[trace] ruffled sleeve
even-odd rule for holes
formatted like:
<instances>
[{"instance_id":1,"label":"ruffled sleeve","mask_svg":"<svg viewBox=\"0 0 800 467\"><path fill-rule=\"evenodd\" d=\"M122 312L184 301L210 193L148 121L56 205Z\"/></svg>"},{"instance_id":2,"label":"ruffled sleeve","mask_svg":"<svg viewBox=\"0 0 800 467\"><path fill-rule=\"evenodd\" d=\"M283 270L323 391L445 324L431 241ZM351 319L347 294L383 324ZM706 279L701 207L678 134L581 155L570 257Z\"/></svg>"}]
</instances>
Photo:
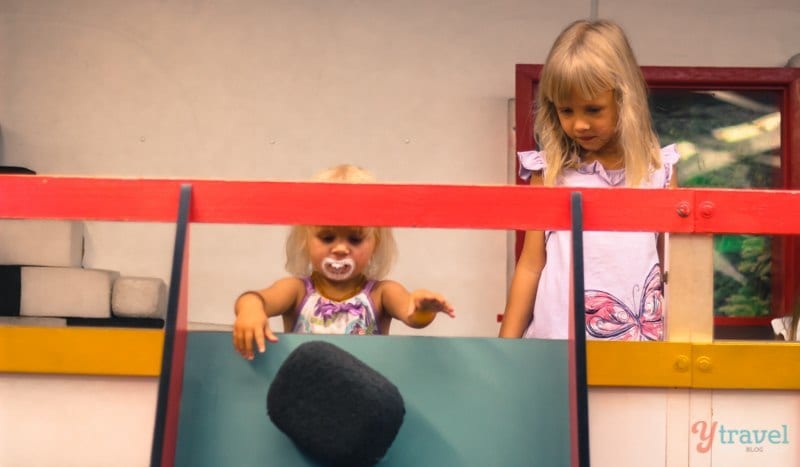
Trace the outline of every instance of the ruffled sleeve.
<instances>
[{"instance_id":1,"label":"ruffled sleeve","mask_svg":"<svg viewBox=\"0 0 800 467\"><path fill-rule=\"evenodd\" d=\"M546 165L543 153L538 151L526 151L517 153L520 164L519 175L523 180L529 180L532 172L535 171L541 171L545 169Z\"/></svg>"},{"instance_id":2,"label":"ruffled sleeve","mask_svg":"<svg viewBox=\"0 0 800 467\"><path fill-rule=\"evenodd\" d=\"M680 155L677 151L677 148L675 144L671 144L660 149L660 151L663 163L673 165L677 163L680 159Z\"/></svg>"},{"instance_id":3,"label":"ruffled sleeve","mask_svg":"<svg viewBox=\"0 0 800 467\"><path fill-rule=\"evenodd\" d=\"M782 336L784 340L788 341L790 339L792 323L792 317L779 317L771 320L771 325L776 336ZM796 340L800 340L800 333L796 333ZM796 331L800 329L800 323L798 321Z\"/></svg>"},{"instance_id":4,"label":"ruffled sleeve","mask_svg":"<svg viewBox=\"0 0 800 467\"><path fill-rule=\"evenodd\" d=\"M660 152L665 173L665 181L664 185L669 187L673 172L673 168L680 158L680 154L677 152L677 148L675 144L672 144L661 148Z\"/></svg>"}]
</instances>

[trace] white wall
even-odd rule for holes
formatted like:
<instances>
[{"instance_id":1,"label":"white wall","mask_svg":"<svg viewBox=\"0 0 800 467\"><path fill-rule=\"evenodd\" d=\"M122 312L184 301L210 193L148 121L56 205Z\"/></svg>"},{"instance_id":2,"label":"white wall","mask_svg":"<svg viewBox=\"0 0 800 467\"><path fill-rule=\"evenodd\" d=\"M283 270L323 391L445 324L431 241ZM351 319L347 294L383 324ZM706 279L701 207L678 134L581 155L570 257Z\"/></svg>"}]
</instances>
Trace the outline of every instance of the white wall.
<instances>
[{"instance_id":1,"label":"white wall","mask_svg":"<svg viewBox=\"0 0 800 467\"><path fill-rule=\"evenodd\" d=\"M514 96L514 64L542 62L557 32L571 20L590 15L590 0L404 1L264 1L142 0L137 2L0 0L0 164L27 166L42 174L249 179L305 179L323 167L346 161L366 166L385 182L506 184L507 101ZM800 49L800 4L795 0L623 1L599 0L599 16L618 20L627 30L642 65L781 66ZM0 399L0 465L67 465L74 458L77 465L111 465L101 460L116 453L114 465L144 465L141 451L117 448L126 438L144 449L152 422L152 382L119 378L94 385L93 380L52 377L58 397L38 400L27 414L9 406L5 392ZM401 229L398 233L401 256L392 276L412 288L425 287L444 292L457 306L458 320L441 320L419 334L496 335L495 316L505 304L507 236L502 232ZM261 226L196 226L192 232L190 287L191 321L230 324L232 299L242 290L262 286L283 275L283 228ZM168 279L173 229L170 225L91 223L88 228L86 266L113 269L127 275L153 275ZM20 463L20 446L36 449L27 437L38 430L45 419L50 434L65 432L57 450L32 464ZM0 377L0 388L40 395L42 378L18 375ZM96 435L83 422L116 441L100 442L89 458L81 447ZM47 416L75 404L83 418ZM620 440L638 436L637 426L618 427ZM109 409L127 422L122 426L103 414ZM80 405L88 397L97 403Z\"/></svg>"}]
</instances>

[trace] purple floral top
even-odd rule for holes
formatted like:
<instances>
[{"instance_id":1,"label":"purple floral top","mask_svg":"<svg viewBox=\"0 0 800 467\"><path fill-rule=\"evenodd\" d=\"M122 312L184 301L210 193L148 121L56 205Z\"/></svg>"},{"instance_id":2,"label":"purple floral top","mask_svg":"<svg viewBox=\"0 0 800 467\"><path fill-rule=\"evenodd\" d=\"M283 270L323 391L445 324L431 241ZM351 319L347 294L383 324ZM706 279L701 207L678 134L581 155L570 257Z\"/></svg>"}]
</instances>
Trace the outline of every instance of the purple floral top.
<instances>
[{"instance_id":1,"label":"purple floral top","mask_svg":"<svg viewBox=\"0 0 800 467\"><path fill-rule=\"evenodd\" d=\"M370 294L375 284L374 280L367 281L363 289L356 295L346 300L339 302L325 298L315 289L310 277L303 277L306 290L306 294L298 309L298 317L292 332L298 333L319 334L340 334L371 335L380 334L374 306Z\"/></svg>"}]
</instances>

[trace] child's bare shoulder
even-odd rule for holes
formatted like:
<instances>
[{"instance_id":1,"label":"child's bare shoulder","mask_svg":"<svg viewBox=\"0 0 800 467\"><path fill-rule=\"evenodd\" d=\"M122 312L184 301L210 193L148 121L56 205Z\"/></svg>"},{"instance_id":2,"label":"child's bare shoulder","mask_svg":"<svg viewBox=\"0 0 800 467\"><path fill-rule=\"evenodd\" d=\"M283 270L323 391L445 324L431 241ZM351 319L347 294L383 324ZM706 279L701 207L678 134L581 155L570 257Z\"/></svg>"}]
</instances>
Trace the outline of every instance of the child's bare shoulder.
<instances>
[{"instance_id":1,"label":"child's bare shoulder","mask_svg":"<svg viewBox=\"0 0 800 467\"><path fill-rule=\"evenodd\" d=\"M382 280L376 280L372 290L379 293L388 290L404 289L403 285L396 281L387 279Z\"/></svg>"},{"instance_id":2,"label":"child's bare shoulder","mask_svg":"<svg viewBox=\"0 0 800 467\"><path fill-rule=\"evenodd\" d=\"M404 286L399 282L392 280L385 279L383 280L377 280L374 285L371 292L371 297L376 304L385 303L392 300L392 298L401 296L407 292Z\"/></svg>"},{"instance_id":3,"label":"child's bare shoulder","mask_svg":"<svg viewBox=\"0 0 800 467\"><path fill-rule=\"evenodd\" d=\"M304 281L302 278L294 276L288 276L277 280L273 285L273 287L304 287Z\"/></svg>"}]
</instances>

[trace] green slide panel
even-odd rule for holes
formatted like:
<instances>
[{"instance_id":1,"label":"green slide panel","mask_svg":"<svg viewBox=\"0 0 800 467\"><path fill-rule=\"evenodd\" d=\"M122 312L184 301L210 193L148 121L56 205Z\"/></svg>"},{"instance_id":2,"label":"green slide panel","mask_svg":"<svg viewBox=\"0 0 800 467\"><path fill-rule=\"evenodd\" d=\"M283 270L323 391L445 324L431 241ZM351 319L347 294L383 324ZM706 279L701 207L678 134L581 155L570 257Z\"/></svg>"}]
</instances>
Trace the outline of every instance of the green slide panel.
<instances>
[{"instance_id":1,"label":"green slide panel","mask_svg":"<svg viewBox=\"0 0 800 467\"><path fill-rule=\"evenodd\" d=\"M188 336L180 410L175 465L184 467L257 466L293 467L318 465L298 451L289 438L275 427L266 414L266 397L271 381L288 354L302 343L314 340L326 341L349 352L383 375L397 386L404 400L406 415L397 437L379 466L394 467L427 466L445 467L536 466L556 467L569 465L570 449L567 342L554 340L473 338L441 338L414 336L334 336L281 334L278 341L252 361L243 360L232 348L230 332L190 332ZM331 398L344 397L348 394L331 394Z\"/></svg>"}]
</instances>

